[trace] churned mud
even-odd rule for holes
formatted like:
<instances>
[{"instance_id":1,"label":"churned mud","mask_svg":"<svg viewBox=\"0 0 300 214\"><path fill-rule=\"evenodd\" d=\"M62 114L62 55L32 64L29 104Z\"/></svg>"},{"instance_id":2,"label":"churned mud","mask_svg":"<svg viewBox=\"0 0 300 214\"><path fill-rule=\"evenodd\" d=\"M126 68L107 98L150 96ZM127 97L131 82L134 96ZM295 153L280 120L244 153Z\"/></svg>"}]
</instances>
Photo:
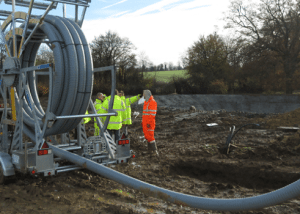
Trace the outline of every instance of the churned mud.
<instances>
[{"instance_id":1,"label":"churned mud","mask_svg":"<svg viewBox=\"0 0 300 214\"><path fill-rule=\"evenodd\" d=\"M125 174L160 187L183 193L202 197L217 198L238 198L249 197L269 192L285 186L300 178L300 131L291 132L277 129L278 126L298 126L299 121L294 111L284 114L254 114L238 112L213 111L209 112L199 111L194 112L158 107L155 136L158 145L159 157L150 157L147 153L147 144L142 139L141 116L137 117L129 128L131 147L136 156L127 163L108 166L113 169ZM79 170L60 174L50 177L32 177L28 175L18 174L0 187L0 213L101 213L105 214L142 213L239 213L273 214L278 213L300 213L300 197L282 204L258 210L239 212L225 212L204 210L168 203L163 200L154 198L142 192L124 186L87 170ZM229 129L234 125L237 129L243 125L259 122L260 126L250 125L241 129L232 140L228 153L224 148ZM88 136L93 134L93 124L91 121L86 127ZM217 126L207 126L211 123L217 123Z\"/></svg>"}]
</instances>

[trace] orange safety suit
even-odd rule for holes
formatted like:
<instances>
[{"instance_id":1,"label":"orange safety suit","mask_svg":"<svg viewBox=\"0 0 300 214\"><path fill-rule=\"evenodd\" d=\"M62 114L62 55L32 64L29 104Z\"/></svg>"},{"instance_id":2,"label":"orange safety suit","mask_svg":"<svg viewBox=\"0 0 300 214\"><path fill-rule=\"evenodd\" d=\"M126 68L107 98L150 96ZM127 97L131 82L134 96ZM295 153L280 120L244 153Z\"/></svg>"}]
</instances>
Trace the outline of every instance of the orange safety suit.
<instances>
[{"instance_id":1,"label":"orange safety suit","mask_svg":"<svg viewBox=\"0 0 300 214\"><path fill-rule=\"evenodd\" d=\"M145 138L148 142L155 141L154 136L155 122L155 118L157 110L157 104L153 97L154 96L150 96L149 100L144 102L142 120L142 125Z\"/></svg>"}]
</instances>

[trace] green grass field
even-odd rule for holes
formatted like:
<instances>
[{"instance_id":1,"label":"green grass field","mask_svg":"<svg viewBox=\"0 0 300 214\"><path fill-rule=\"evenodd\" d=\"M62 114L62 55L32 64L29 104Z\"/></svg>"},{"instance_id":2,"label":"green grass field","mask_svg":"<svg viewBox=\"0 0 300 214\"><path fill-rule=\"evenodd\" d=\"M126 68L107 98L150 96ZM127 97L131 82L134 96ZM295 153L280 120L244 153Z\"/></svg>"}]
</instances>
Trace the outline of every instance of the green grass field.
<instances>
[{"instance_id":1,"label":"green grass field","mask_svg":"<svg viewBox=\"0 0 300 214\"><path fill-rule=\"evenodd\" d=\"M156 80L158 81L162 81L167 82L171 81L173 76L187 78L188 76L187 71L185 70L176 70L172 71L160 71L144 72L144 76L147 78L148 77L152 77L156 76Z\"/></svg>"}]
</instances>

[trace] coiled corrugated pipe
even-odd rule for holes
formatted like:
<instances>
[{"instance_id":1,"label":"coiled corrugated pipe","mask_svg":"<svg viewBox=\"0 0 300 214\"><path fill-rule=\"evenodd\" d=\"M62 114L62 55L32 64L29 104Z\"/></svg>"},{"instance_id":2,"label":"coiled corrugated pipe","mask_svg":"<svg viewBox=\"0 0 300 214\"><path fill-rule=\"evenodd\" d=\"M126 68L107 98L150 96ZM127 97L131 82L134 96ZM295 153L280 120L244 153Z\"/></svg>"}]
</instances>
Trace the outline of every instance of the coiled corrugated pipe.
<instances>
[{"instance_id":1,"label":"coiled corrugated pipe","mask_svg":"<svg viewBox=\"0 0 300 214\"><path fill-rule=\"evenodd\" d=\"M48 15L44 20L43 24L39 28L37 33L44 34L44 38L48 38L52 46L55 64L52 89L51 106L50 111L58 116L84 114L88 106L92 91L93 75L93 68L91 54L85 37L80 28L74 21L59 17ZM45 113L40 103L36 87L35 77L32 72L28 72L26 84L29 86L31 96L34 102L32 105L35 108L39 123L42 128ZM81 119L73 119L69 120L57 120L52 127L46 130L44 137L68 132L77 126ZM23 56L20 60L22 68L31 67L34 65L38 50L40 46L41 39L34 42L29 42L24 51ZM35 124L32 113L27 100L23 97L23 105L24 133L31 138L34 134ZM16 105L19 106L19 99L16 94ZM29 29L33 29L34 25L29 25Z\"/></svg>"}]
</instances>

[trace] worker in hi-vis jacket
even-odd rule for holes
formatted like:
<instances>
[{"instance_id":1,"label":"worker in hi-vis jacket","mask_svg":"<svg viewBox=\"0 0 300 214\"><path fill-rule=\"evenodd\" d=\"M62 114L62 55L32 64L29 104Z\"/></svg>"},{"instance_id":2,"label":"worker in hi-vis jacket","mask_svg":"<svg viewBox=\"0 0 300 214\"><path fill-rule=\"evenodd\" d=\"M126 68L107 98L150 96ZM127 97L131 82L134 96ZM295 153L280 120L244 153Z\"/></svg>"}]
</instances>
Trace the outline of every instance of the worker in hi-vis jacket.
<instances>
[{"instance_id":1,"label":"worker in hi-vis jacket","mask_svg":"<svg viewBox=\"0 0 300 214\"><path fill-rule=\"evenodd\" d=\"M126 109L124 113L123 114L122 131L125 135L126 139L128 136L128 130L127 126L132 124L131 113L131 104L135 103L136 102L140 99L141 95L142 94L139 94L136 96L128 98L125 98L125 95L123 91L121 90L119 93L119 97L120 95L121 99L125 104Z\"/></svg>"},{"instance_id":2,"label":"worker in hi-vis jacket","mask_svg":"<svg viewBox=\"0 0 300 214\"><path fill-rule=\"evenodd\" d=\"M149 90L144 90L143 92L143 96L145 100L144 103L143 107L142 124L144 135L148 143L148 152L151 154L158 155L156 142L154 137L155 123L155 119L157 111L157 104L152 95L151 91Z\"/></svg>"},{"instance_id":3,"label":"worker in hi-vis jacket","mask_svg":"<svg viewBox=\"0 0 300 214\"><path fill-rule=\"evenodd\" d=\"M106 95L102 93L98 92L100 93L97 93L97 97L95 103L94 101L94 106L97 114L100 114L102 107L103 103L106 99ZM96 117L94 117L94 127L95 129L94 136L99 136L100 132L100 128L98 126L96 119Z\"/></svg>"},{"instance_id":4,"label":"worker in hi-vis jacket","mask_svg":"<svg viewBox=\"0 0 300 214\"><path fill-rule=\"evenodd\" d=\"M118 90L116 89L114 98L113 109L119 114L116 116L110 116L109 122L107 128L107 130L111 136L111 138L114 134L115 138L115 141L118 141L120 138L120 130L122 127L123 116L125 111L125 105L124 103L118 95ZM109 106L109 102L111 98L111 96L108 96L103 102L99 114L103 114L108 112ZM106 116L100 118L104 124L106 117Z\"/></svg>"}]
</instances>

